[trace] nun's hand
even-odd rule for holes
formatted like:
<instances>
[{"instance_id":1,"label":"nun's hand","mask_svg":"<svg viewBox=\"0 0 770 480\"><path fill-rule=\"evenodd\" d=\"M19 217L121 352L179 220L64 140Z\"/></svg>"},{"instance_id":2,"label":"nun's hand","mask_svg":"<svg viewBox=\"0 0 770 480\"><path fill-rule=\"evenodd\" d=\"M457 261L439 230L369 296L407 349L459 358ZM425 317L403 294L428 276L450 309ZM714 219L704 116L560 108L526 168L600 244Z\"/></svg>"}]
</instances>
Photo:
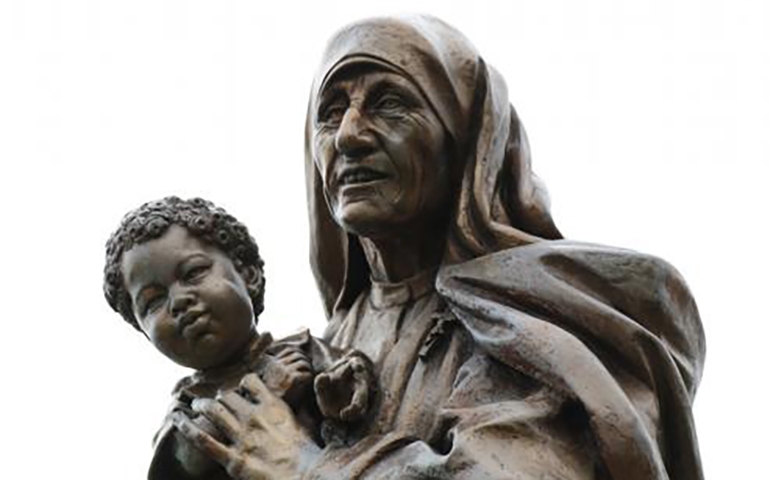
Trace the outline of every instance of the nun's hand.
<instances>
[{"instance_id":1,"label":"nun's hand","mask_svg":"<svg viewBox=\"0 0 770 480\"><path fill-rule=\"evenodd\" d=\"M258 480L291 479L299 476L301 464L310 462L320 450L297 423L291 410L285 402L273 394L255 374L245 376L237 390L221 393L214 399L198 399L193 402L193 410L208 419L227 438L225 442L220 441L196 425L183 413L174 417L175 427L195 446L224 467L230 476L236 480Z\"/></svg>"},{"instance_id":2,"label":"nun's hand","mask_svg":"<svg viewBox=\"0 0 770 480\"><path fill-rule=\"evenodd\" d=\"M215 470L219 465L210 458L194 444L187 439L178 429L174 429L173 434L173 446L174 456L188 475L193 478L212 478ZM174 416L182 414L188 416L192 423L202 431L208 434L213 438L217 440L221 440L216 428L203 416L196 415L190 411L181 411L177 410L170 413L171 420L174 420Z\"/></svg>"}]
</instances>

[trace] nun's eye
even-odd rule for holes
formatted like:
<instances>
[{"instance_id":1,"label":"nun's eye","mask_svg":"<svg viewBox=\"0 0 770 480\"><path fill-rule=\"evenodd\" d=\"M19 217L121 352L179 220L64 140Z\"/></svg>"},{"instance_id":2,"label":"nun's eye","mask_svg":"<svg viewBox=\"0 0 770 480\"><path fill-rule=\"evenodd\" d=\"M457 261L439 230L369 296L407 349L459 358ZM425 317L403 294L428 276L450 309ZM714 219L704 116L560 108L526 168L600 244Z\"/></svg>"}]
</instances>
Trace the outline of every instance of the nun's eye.
<instances>
[{"instance_id":1,"label":"nun's eye","mask_svg":"<svg viewBox=\"0 0 770 480\"><path fill-rule=\"evenodd\" d=\"M326 110L323 116L323 122L330 123L339 124L344 116L345 110L343 107L333 107L335 108L330 108Z\"/></svg>"},{"instance_id":2,"label":"nun's eye","mask_svg":"<svg viewBox=\"0 0 770 480\"><path fill-rule=\"evenodd\" d=\"M317 117L317 122L322 124L339 125L343 118L348 107L347 103L341 99L337 99L324 104L320 107Z\"/></svg>"},{"instance_id":3,"label":"nun's eye","mask_svg":"<svg viewBox=\"0 0 770 480\"><path fill-rule=\"evenodd\" d=\"M406 104L402 98L398 95L392 93L388 93L381 96L374 104L374 108L378 110L389 111L398 110L404 108Z\"/></svg>"}]
</instances>

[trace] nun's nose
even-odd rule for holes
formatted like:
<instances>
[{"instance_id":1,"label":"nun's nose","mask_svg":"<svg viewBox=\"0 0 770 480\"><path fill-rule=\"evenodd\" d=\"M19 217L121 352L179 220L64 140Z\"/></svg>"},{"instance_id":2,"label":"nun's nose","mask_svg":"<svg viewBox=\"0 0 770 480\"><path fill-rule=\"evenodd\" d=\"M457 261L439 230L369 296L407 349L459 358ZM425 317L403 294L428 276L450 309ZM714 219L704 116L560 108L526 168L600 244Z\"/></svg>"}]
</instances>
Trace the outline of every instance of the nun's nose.
<instances>
[{"instance_id":1,"label":"nun's nose","mask_svg":"<svg viewBox=\"0 0 770 480\"><path fill-rule=\"evenodd\" d=\"M374 148L374 137L368 126L368 119L361 112L359 108L351 106L346 110L336 134L335 141L335 147L337 151L346 157L353 159L363 157L370 153Z\"/></svg>"}]
</instances>

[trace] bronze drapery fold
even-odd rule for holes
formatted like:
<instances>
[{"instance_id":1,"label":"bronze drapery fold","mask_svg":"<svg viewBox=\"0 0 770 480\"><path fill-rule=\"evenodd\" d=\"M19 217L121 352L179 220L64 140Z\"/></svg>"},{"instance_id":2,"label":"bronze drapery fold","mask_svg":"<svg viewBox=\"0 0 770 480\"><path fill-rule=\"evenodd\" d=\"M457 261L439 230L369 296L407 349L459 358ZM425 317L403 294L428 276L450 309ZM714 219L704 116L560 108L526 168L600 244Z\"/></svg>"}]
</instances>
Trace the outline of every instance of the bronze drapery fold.
<instances>
[{"instance_id":1,"label":"bronze drapery fold","mask_svg":"<svg viewBox=\"0 0 770 480\"><path fill-rule=\"evenodd\" d=\"M681 276L663 260L626 250L565 241L551 218L545 187L533 173L526 133L508 98L504 79L485 63L465 37L447 24L430 16L367 19L344 28L330 40L312 88L306 126L306 167L311 233L311 263L328 316L338 320L369 285L369 270L357 238L341 229L330 214L312 152L313 119L318 95L335 72L352 64L373 65L396 72L413 82L428 100L453 142L456 177L451 222L445 244L444 262L438 277L437 291L479 346L492 358L578 401L585 411L599 456L610 478L698 480L703 478L690 406L703 368L705 342L697 309Z\"/></svg>"}]
</instances>

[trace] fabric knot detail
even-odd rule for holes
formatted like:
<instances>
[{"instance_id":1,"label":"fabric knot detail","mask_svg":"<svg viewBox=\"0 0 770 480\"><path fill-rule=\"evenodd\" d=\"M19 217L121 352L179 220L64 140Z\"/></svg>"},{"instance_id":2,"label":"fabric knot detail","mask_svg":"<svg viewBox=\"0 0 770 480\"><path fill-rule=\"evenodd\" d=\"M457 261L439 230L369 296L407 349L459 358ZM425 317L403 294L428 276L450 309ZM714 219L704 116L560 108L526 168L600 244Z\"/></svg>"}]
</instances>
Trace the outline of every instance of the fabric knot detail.
<instances>
[{"instance_id":1,"label":"fabric knot detail","mask_svg":"<svg viewBox=\"0 0 770 480\"><path fill-rule=\"evenodd\" d=\"M418 354L421 361L426 361L434 350L440 344L441 340L447 337L456 324L457 320L450 310L446 309L435 313L430 317L434 323L425 340Z\"/></svg>"}]
</instances>

